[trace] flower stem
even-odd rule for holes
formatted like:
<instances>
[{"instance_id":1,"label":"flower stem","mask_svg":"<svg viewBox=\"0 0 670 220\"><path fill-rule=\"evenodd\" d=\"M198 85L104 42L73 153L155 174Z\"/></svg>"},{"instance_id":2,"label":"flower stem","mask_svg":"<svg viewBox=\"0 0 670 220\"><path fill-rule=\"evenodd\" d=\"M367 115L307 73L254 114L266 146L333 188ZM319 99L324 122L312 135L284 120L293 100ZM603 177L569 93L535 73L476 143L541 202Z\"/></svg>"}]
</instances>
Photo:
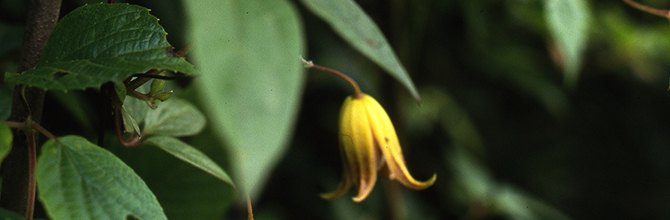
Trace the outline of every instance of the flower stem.
<instances>
[{"instance_id":1,"label":"flower stem","mask_svg":"<svg viewBox=\"0 0 670 220\"><path fill-rule=\"evenodd\" d=\"M349 82L352 86L354 90L354 98L358 99L363 97L363 93L361 92L360 88L356 82L353 79L346 75L338 71L328 68L314 64L313 63L312 61L305 61L307 60L301 58L302 61L306 68L314 68L334 74L344 79Z\"/></svg>"},{"instance_id":2,"label":"flower stem","mask_svg":"<svg viewBox=\"0 0 670 220\"><path fill-rule=\"evenodd\" d=\"M622 0L626 3L632 6L633 7L646 12L652 14L663 17L668 18L670 18L670 11L666 10L663 10L654 8L638 3L631 0Z\"/></svg>"}]
</instances>

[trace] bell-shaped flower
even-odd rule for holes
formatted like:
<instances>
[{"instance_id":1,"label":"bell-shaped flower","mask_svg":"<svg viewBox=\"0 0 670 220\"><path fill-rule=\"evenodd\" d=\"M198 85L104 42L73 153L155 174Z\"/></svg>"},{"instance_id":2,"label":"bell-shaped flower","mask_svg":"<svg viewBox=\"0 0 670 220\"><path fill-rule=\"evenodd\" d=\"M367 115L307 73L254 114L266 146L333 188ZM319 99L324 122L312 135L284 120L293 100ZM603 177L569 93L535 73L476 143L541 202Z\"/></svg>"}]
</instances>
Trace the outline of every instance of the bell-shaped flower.
<instances>
[{"instance_id":1,"label":"bell-shaped flower","mask_svg":"<svg viewBox=\"0 0 670 220\"><path fill-rule=\"evenodd\" d=\"M365 199L374 187L378 173L385 174L392 180L396 180L406 187L418 190L427 188L434 184L436 177L435 173L429 180L423 182L415 180L409 173L406 167L398 139L392 123L386 112L376 100L368 95L360 93L357 97L347 97L341 110L339 142L344 166L343 173L343 179L338 188L333 192L320 195L325 199L330 199L338 197L345 193L353 184L358 186L358 194L352 200L359 202Z\"/></svg>"}]
</instances>

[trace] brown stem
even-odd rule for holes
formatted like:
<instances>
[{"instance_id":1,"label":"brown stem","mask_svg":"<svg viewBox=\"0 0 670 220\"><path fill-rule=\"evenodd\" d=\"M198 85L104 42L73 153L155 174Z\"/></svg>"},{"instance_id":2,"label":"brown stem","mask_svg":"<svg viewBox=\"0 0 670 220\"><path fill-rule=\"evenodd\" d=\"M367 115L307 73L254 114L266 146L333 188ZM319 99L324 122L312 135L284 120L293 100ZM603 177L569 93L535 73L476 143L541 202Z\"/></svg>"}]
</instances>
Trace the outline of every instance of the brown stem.
<instances>
[{"instance_id":1,"label":"brown stem","mask_svg":"<svg viewBox=\"0 0 670 220\"><path fill-rule=\"evenodd\" d=\"M50 133L50 132L33 121L31 121L30 128L30 129L34 129L34 130L39 132L48 138L51 139L58 141L54 135ZM11 128L23 129L28 128L28 127L25 122L24 122L5 121L6 124Z\"/></svg>"},{"instance_id":2,"label":"brown stem","mask_svg":"<svg viewBox=\"0 0 670 220\"><path fill-rule=\"evenodd\" d=\"M35 197L35 183L36 141L35 132L19 132L15 130L11 151L3 161L0 170L2 177L2 189L0 193L0 207L23 215L26 219L31 220L33 216ZM27 19L20 56L18 72L22 72L34 68L58 19L61 4L61 0L30 0L28 6ZM45 90L17 85L14 90L14 94L10 120L15 121L25 121L29 119L37 123L41 121L42 112Z\"/></svg>"},{"instance_id":3,"label":"brown stem","mask_svg":"<svg viewBox=\"0 0 670 220\"><path fill-rule=\"evenodd\" d=\"M650 7L636 2L631 0L624 0L624 2L625 2L633 7L646 12L652 14L663 17L670 18L670 11L668 10L663 10Z\"/></svg>"},{"instance_id":4,"label":"brown stem","mask_svg":"<svg viewBox=\"0 0 670 220\"><path fill-rule=\"evenodd\" d=\"M361 92L360 88L356 82L353 79L346 75L338 71L328 68L314 64L312 61L307 61L303 59L302 60L303 64L308 68L314 68L331 73L340 77L344 79L349 82L352 86L354 90L354 99L358 99L363 97L363 93Z\"/></svg>"},{"instance_id":5,"label":"brown stem","mask_svg":"<svg viewBox=\"0 0 670 220\"><path fill-rule=\"evenodd\" d=\"M122 102L118 98L118 96L114 95L112 97L112 102L114 118L115 128L118 140L123 146L130 147L136 147L144 145L144 142L139 141L141 136L135 136L131 132L128 139L124 138L123 131L123 127L124 127L123 123L122 110Z\"/></svg>"},{"instance_id":6,"label":"brown stem","mask_svg":"<svg viewBox=\"0 0 670 220\"><path fill-rule=\"evenodd\" d=\"M247 210L248 220L254 220L252 206L249 196L247 196Z\"/></svg>"}]
</instances>

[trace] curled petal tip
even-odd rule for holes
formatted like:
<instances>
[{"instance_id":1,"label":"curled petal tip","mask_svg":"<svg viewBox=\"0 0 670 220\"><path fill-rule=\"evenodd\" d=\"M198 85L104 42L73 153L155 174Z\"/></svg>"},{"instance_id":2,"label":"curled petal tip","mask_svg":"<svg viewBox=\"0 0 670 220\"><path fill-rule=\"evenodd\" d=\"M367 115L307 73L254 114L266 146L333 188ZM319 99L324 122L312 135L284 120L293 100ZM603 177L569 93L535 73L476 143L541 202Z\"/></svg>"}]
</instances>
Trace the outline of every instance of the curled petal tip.
<instances>
[{"instance_id":1,"label":"curled petal tip","mask_svg":"<svg viewBox=\"0 0 670 220\"><path fill-rule=\"evenodd\" d=\"M428 186L431 186L435 183L436 179L436 173L434 173L434 174L430 179L425 182L426 184L427 182Z\"/></svg>"},{"instance_id":2,"label":"curled petal tip","mask_svg":"<svg viewBox=\"0 0 670 220\"><path fill-rule=\"evenodd\" d=\"M409 187L418 190L422 190L427 188L431 186L435 183L436 179L436 174L434 174L429 180L421 182L422 181L412 181L411 184L413 186Z\"/></svg>"},{"instance_id":3,"label":"curled petal tip","mask_svg":"<svg viewBox=\"0 0 670 220\"><path fill-rule=\"evenodd\" d=\"M348 178L350 178L349 177L345 175L344 178L336 190L332 192L328 193L321 193L320 196L323 199L330 200L341 196L349 190L352 184Z\"/></svg>"},{"instance_id":4,"label":"curled petal tip","mask_svg":"<svg viewBox=\"0 0 670 220\"><path fill-rule=\"evenodd\" d=\"M320 196L323 199L329 200L332 199L337 198L341 196L349 190L349 187L337 187L339 188L334 191L329 193L321 193Z\"/></svg>"},{"instance_id":5,"label":"curled petal tip","mask_svg":"<svg viewBox=\"0 0 670 220\"><path fill-rule=\"evenodd\" d=\"M363 201L367 196L361 197L360 197L356 196L358 197L354 197L351 199L355 202L358 202L359 203Z\"/></svg>"}]
</instances>

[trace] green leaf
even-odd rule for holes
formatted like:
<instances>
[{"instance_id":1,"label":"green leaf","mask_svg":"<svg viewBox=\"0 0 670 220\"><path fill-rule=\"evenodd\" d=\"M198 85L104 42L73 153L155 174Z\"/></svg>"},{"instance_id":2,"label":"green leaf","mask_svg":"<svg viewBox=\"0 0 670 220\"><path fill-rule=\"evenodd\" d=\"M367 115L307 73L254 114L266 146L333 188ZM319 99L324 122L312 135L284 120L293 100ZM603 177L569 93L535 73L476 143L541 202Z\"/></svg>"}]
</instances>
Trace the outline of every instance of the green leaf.
<instances>
[{"instance_id":1,"label":"green leaf","mask_svg":"<svg viewBox=\"0 0 670 220\"><path fill-rule=\"evenodd\" d=\"M135 174L133 170L111 153L91 143L79 136L66 136L58 139L60 143L50 139L43 145L41 154L38 160L36 170L36 177L40 198L48 214L55 220L64 219L124 219L128 216L133 216L140 219L166 219L161 207L152 193L143 181Z\"/></svg>"},{"instance_id":2,"label":"green leaf","mask_svg":"<svg viewBox=\"0 0 670 220\"><path fill-rule=\"evenodd\" d=\"M0 219L3 220L25 220L25 218L21 215L17 213L7 210L3 208L0 208Z\"/></svg>"},{"instance_id":3,"label":"green leaf","mask_svg":"<svg viewBox=\"0 0 670 220\"><path fill-rule=\"evenodd\" d=\"M127 112L126 112L124 108L122 108L121 111L123 122L125 132L133 134L141 134L141 131L138 124L132 115Z\"/></svg>"},{"instance_id":4,"label":"green leaf","mask_svg":"<svg viewBox=\"0 0 670 220\"><path fill-rule=\"evenodd\" d=\"M125 4L97 4L83 6L72 11L61 19L51 35L35 69L19 74L7 74L6 81L35 86L46 89L68 90L98 87L109 81L120 82L136 73L143 73L152 69L166 69L189 74L197 72L185 59L177 57L171 57L167 52L171 47L166 38L167 34L159 24L157 18L149 14L149 9L138 6Z\"/></svg>"},{"instance_id":5,"label":"green leaf","mask_svg":"<svg viewBox=\"0 0 670 220\"><path fill-rule=\"evenodd\" d=\"M570 87L574 87L578 79L578 74L582 59L583 51L586 45L588 34L588 28L590 20L590 16L588 6L584 0L547 0L545 4L546 16L549 28L553 35L561 52L564 63L564 79L566 84Z\"/></svg>"},{"instance_id":6,"label":"green leaf","mask_svg":"<svg viewBox=\"0 0 670 220\"><path fill-rule=\"evenodd\" d=\"M110 151L119 157L141 177L156 196L169 220L170 219L224 219L223 216L234 203L236 193L233 188L211 175L181 160L157 147L148 146L131 148L122 146L118 141L114 141L115 137L109 136L105 139L111 141L104 146L108 146ZM212 142L217 139L213 136L202 137L203 142L191 144L207 155L218 164L224 165L227 161L225 151L220 146L219 142ZM198 135L196 139L200 139L202 135Z\"/></svg>"},{"instance_id":7,"label":"green leaf","mask_svg":"<svg viewBox=\"0 0 670 220\"><path fill-rule=\"evenodd\" d=\"M236 187L226 172L207 156L195 148L183 142L176 138L167 136L154 136L147 139L145 143L156 146L162 149L176 157L202 170L227 183L234 187Z\"/></svg>"},{"instance_id":8,"label":"green leaf","mask_svg":"<svg viewBox=\"0 0 670 220\"><path fill-rule=\"evenodd\" d=\"M204 127L206 123L206 118L197 108L188 102L180 99L173 98L160 104L156 109L148 111L148 112L145 118L144 134L151 134L173 136L189 136L199 133Z\"/></svg>"},{"instance_id":9,"label":"green leaf","mask_svg":"<svg viewBox=\"0 0 670 220\"><path fill-rule=\"evenodd\" d=\"M396 56L392 48L381 31L370 17L352 0L302 0L303 4L314 13L330 24L333 29L345 40L352 46L373 61L407 88L416 101L420 101L420 97L409 75Z\"/></svg>"},{"instance_id":10,"label":"green leaf","mask_svg":"<svg viewBox=\"0 0 670 220\"><path fill-rule=\"evenodd\" d=\"M297 11L285 0L264 1L258 0L233 1L199 0L187 0L185 4L189 17L193 47L193 55L203 75L194 81L201 92L202 103L218 137L225 141L230 150L235 170L237 185L253 199L260 191L271 170L283 156L293 128L304 81L303 67L299 58L304 52L304 41Z\"/></svg>"},{"instance_id":11,"label":"green leaf","mask_svg":"<svg viewBox=\"0 0 670 220\"><path fill-rule=\"evenodd\" d=\"M9 127L6 123L0 121L0 163L6 157L9 152L10 152L12 143L13 135Z\"/></svg>"},{"instance_id":12,"label":"green leaf","mask_svg":"<svg viewBox=\"0 0 670 220\"><path fill-rule=\"evenodd\" d=\"M126 97L124 101L122 106L125 111L130 114L135 121L139 124L143 122L147 114L151 109L146 102L137 98L133 97ZM143 94L146 89L143 87L139 87L136 91L142 92Z\"/></svg>"}]
</instances>

